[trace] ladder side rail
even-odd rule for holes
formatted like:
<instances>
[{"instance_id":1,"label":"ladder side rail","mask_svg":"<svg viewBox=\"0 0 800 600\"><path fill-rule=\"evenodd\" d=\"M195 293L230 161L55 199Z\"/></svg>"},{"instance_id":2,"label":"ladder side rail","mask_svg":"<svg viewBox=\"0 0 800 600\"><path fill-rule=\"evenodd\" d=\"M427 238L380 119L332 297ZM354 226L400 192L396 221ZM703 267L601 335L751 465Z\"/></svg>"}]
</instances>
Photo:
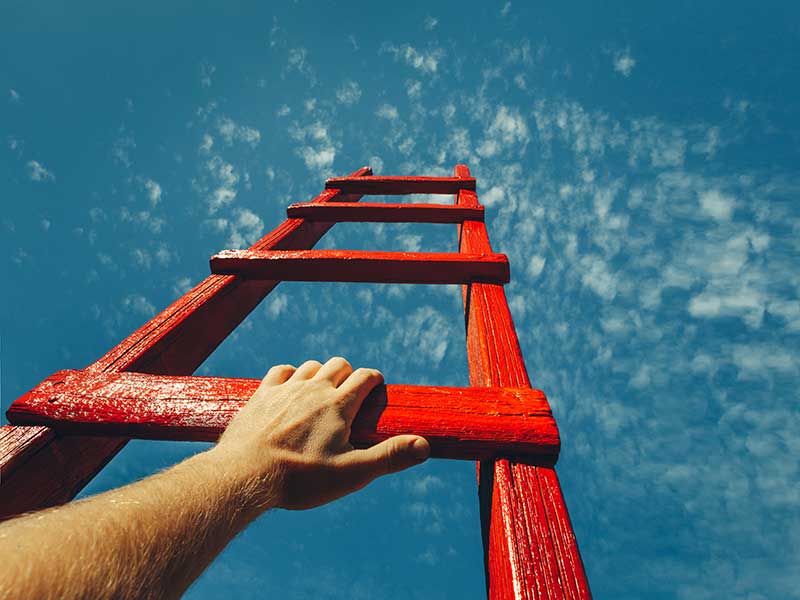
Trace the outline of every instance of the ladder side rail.
<instances>
[{"instance_id":1,"label":"ladder side rail","mask_svg":"<svg viewBox=\"0 0 800 600\"><path fill-rule=\"evenodd\" d=\"M16 427L12 425L5 425L0 428L0 481L9 476L17 467L23 463L54 437L55 432L40 426Z\"/></svg>"},{"instance_id":2,"label":"ladder side rail","mask_svg":"<svg viewBox=\"0 0 800 600\"><path fill-rule=\"evenodd\" d=\"M588 582L555 470L549 467L537 466L503 459L478 463L479 494L488 598L494 599L569 598L591 598ZM529 387L530 383L504 291L501 285L475 283L463 288L470 382L475 386L500 386ZM485 223L466 220L459 228L459 252L492 252ZM456 198L457 205L474 206L478 204L477 194L463 189ZM463 165L457 165L455 175L469 177L469 169Z\"/></svg>"},{"instance_id":3,"label":"ladder side rail","mask_svg":"<svg viewBox=\"0 0 800 600\"><path fill-rule=\"evenodd\" d=\"M279 282L272 281L245 281L237 277L211 275L87 368L96 371L137 371L158 374L191 374ZM0 520L21 513L63 503L73 498L126 443L124 438L107 438L88 436L55 436L46 428L40 428L31 439L22 442L19 436L9 434L0 437L0 456L14 468L0 483ZM297 249L311 247L332 227L331 223L308 223L301 219L288 219L251 247L255 249ZM357 201L359 196L345 195L334 189L329 189L316 198L316 202ZM372 174L368 166L353 173L352 178Z\"/></svg>"}]
</instances>

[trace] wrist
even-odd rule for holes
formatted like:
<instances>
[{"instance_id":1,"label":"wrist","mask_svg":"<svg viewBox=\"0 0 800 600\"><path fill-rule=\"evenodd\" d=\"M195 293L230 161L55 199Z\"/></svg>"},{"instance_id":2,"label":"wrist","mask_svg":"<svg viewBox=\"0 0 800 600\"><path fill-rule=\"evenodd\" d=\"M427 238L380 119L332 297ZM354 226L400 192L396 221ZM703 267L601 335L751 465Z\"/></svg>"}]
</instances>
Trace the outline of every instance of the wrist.
<instances>
[{"instance_id":1,"label":"wrist","mask_svg":"<svg viewBox=\"0 0 800 600\"><path fill-rule=\"evenodd\" d=\"M243 455L223 446L216 446L195 456L202 464L210 483L221 486L234 505L250 518L255 518L266 510L277 506L280 493L280 474L277 464L252 461L252 456Z\"/></svg>"}]
</instances>

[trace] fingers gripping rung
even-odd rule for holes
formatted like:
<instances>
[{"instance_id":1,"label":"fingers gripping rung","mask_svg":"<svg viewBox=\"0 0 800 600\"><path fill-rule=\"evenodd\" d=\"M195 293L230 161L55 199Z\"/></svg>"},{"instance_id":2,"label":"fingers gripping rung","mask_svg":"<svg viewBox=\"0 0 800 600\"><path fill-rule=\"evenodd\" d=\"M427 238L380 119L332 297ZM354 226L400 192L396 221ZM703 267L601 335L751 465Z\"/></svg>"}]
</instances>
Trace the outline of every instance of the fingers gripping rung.
<instances>
[{"instance_id":1,"label":"fingers gripping rung","mask_svg":"<svg viewBox=\"0 0 800 600\"><path fill-rule=\"evenodd\" d=\"M16 424L43 424L65 434L123 436L136 438L193 441L216 441L231 419L256 391L261 380L214 377L166 376L128 372L100 373L67 370L55 373L12 404L7 413L9 420ZM376 387L364 401L352 425L350 442L357 447L367 447L396 435L413 433L429 439L434 457L476 460L487 459L500 455L529 457L541 464L555 464L560 446L558 430L546 397L541 391L528 388L471 388L390 385Z\"/></svg>"}]
</instances>

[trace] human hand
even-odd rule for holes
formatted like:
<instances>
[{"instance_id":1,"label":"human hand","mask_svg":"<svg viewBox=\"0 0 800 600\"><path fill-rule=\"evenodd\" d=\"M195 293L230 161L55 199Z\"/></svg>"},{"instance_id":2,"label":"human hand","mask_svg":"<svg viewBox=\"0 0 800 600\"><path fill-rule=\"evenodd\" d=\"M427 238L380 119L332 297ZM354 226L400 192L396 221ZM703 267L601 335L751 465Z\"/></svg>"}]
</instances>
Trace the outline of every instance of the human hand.
<instances>
[{"instance_id":1,"label":"human hand","mask_svg":"<svg viewBox=\"0 0 800 600\"><path fill-rule=\"evenodd\" d=\"M362 488L376 477L405 469L426 460L430 452L429 444L424 438L412 435L396 436L367 449L356 450L349 442L352 422L366 395L384 379L378 370L361 368L354 371L345 358L333 357L323 365L316 361L307 361L298 368L282 365L271 368L253 396L231 421L214 451L228 456L227 464L234 464L255 476L263 503L289 509L304 509L321 505Z\"/></svg>"}]
</instances>

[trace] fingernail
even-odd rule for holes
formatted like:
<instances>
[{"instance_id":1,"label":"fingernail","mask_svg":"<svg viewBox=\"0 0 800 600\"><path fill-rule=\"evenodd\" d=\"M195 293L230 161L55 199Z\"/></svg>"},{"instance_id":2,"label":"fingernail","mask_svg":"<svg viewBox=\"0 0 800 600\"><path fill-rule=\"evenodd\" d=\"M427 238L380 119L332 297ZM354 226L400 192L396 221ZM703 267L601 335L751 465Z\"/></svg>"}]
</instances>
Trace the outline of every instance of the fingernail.
<instances>
[{"instance_id":1,"label":"fingernail","mask_svg":"<svg viewBox=\"0 0 800 600\"><path fill-rule=\"evenodd\" d=\"M425 460L429 457L430 452L430 448L429 444L425 439L421 438L417 438L411 443L410 447L411 453L415 459L421 462Z\"/></svg>"}]
</instances>

